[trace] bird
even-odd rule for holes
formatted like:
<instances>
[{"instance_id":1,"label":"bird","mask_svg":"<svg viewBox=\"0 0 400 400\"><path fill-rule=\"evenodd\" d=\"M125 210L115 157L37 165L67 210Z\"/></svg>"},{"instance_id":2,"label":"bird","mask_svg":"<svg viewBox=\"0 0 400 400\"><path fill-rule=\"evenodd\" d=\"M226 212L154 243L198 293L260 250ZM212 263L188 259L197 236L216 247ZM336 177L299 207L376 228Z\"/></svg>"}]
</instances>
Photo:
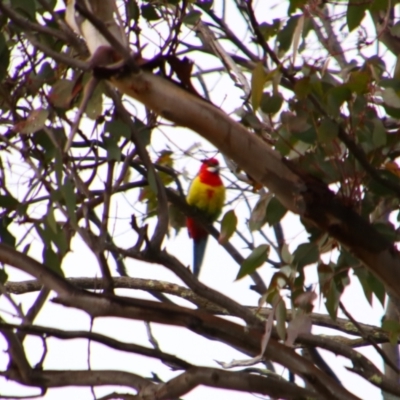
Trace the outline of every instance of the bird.
<instances>
[{"instance_id":1,"label":"bird","mask_svg":"<svg viewBox=\"0 0 400 400\"><path fill-rule=\"evenodd\" d=\"M210 223L214 222L221 213L225 200L225 188L219 174L219 161L215 158L209 158L202 161L200 169L198 173L191 183L189 189L186 200L188 204L198 209ZM203 260L208 237L208 233L200 223L195 218L187 217L186 222L189 236L193 241L193 273L198 278Z\"/></svg>"}]
</instances>

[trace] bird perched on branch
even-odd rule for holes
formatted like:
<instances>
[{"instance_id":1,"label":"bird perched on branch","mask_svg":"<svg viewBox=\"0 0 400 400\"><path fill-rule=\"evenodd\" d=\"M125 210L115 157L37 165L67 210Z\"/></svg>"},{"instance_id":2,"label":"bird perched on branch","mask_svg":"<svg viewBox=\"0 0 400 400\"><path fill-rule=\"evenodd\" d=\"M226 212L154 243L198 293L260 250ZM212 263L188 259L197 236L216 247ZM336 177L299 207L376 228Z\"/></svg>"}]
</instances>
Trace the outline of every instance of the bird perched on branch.
<instances>
[{"instance_id":1,"label":"bird perched on branch","mask_svg":"<svg viewBox=\"0 0 400 400\"><path fill-rule=\"evenodd\" d=\"M218 217L223 207L225 199L225 188L219 174L219 164L218 160L214 158L202 160L202 164L198 173L191 183L187 197L187 203L199 209L210 223L214 222ZM189 235L193 240L194 244L193 249L193 274L198 277L204 256L207 241L208 237L208 233L201 224L191 217L187 217L187 226Z\"/></svg>"}]
</instances>

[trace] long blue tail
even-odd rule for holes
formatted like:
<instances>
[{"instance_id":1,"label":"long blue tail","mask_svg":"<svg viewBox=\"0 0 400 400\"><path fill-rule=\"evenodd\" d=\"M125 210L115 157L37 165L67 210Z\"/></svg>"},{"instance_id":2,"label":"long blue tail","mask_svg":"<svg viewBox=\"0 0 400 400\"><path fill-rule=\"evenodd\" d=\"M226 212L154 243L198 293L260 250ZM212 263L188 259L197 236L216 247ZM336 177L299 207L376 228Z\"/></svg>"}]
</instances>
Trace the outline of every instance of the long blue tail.
<instances>
[{"instance_id":1,"label":"long blue tail","mask_svg":"<svg viewBox=\"0 0 400 400\"><path fill-rule=\"evenodd\" d=\"M193 272L196 277L198 277L200 272L200 270L204 257L208 236L204 236L206 237L194 241L193 250Z\"/></svg>"}]
</instances>

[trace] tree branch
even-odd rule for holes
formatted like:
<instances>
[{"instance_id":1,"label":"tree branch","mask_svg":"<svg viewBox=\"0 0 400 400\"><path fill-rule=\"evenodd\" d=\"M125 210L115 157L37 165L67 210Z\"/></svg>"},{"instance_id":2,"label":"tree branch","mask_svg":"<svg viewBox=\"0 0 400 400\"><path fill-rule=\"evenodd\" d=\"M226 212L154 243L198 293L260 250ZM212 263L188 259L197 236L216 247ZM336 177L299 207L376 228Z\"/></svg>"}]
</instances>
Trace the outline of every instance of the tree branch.
<instances>
[{"instance_id":1,"label":"tree branch","mask_svg":"<svg viewBox=\"0 0 400 400\"><path fill-rule=\"evenodd\" d=\"M177 398L187 393L191 390L200 385L246 392L258 393L270 396L274 398L294 399L299 400L316 398L317 394L313 391L303 388L279 378L272 376L267 377L243 372L229 372L213 368L197 367L193 367L184 373L157 387L151 387L147 388L138 396L138 400L144 400L150 398L160 400L165 400Z\"/></svg>"},{"instance_id":2,"label":"tree branch","mask_svg":"<svg viewBox=\"0 0 400 400\"><path fill-rule=\"evenodd\" d=\"M191 367L191 364L173 355L135 344L123 342L117 340L98 333L85 331L68 331L49 327L34 325L25 325L11 324L0 321L0 331L5 332L11 331L17 329L25 334L37 336L49 336L61 339L87 339L94 342L101 343L111 348L118 350L137 354L158 359L172 367L174 369L187 369Z\"/></svg>"},{"instance_id":3,"label":"tree branch","mask_svg":"<svg viewBox=\"0 0 400 400\"><path fill-rule=\"evenodd\" d=\"M180 297L195 304L203 310L213 314L231 316L235 316L226 309L196 294L191 290L173 283L156 280L127 277L113 277L113 282L114 288L134 289L138 290L153 291ZM360 336L359 330L355 327L353 323L347 319L341 318L332 319L329 315L316 313L311 313L310 316L314 325L336 330L340 331L349 335ZM29 281L13 282L9 281L4 284L7 291L14 294L22 294L40 290L43 285L37 280L27 280ZM66 278L70 283L79 288L89 290L97 290L103 288L103 282L97 278ZM389 341L388 333L376 326L358 323L365 334L372 337L380 343ZM262 318L267 319L270 314L273 310L269 308L250 307L244 306ZM292 320L292 311L287 309L287 321ZM363 341L361 345L365 345L368 341Z\"/></svg>"}]
</instances>

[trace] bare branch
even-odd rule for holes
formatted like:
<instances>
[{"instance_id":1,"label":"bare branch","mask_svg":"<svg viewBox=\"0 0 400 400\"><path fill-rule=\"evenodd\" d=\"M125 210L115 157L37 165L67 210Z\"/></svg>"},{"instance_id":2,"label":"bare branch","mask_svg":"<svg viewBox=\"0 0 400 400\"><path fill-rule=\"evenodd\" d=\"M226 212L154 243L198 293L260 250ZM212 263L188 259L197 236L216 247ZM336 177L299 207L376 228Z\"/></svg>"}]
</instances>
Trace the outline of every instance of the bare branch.
<instances>
[{"instance_id":1,"label":"bare branch","mask_svg":"<svg viewBox=\"0 0 400 400\"><path fill-rule=\"evenodd\" d=\"M25 325L9 324L0 321L0 330L4 332L7 331L12 331L13 329L17 329L25 334L40 336L49 336L64 339L75 339L79 338L101 343L109 347L114 349L159 359L175 369L186 369L191 367L191 364L175 356L156 349L149 348L131 343L122 342L98 333L85 331L68 331L49 327L33 325Z\"/></svg>"},{"instance_id":2,"label":"bare branch","mask_svg":"<svg viewBox=\"0 0 400 400\"><path fill-rule=\"evenodd\" d=\"M181 396L200 385L262 394L277 398L294 399L305 399L316 398L317 394L310 390L302 388L294 384L273 376L266 377L244 372L232 372L224 371L212 368L198 367L192 367L191 369L166 383L162 384L157 387L151 387L147 388L138 396L138 400L150 398L159 400L176 398Z\"/></svg>"},{"instance_id":3,"label":"bare branch","mask_svg":"<svg viewBox=\"0 0 400 400\"><path fill-rule=\"evenodd\" d=\"M153 385L150 381L136 374L115 370L103 370L89 371L85 370L77 371L57 371L48 370L44 371L36 370L31 370L29 380L19 374L19 370L11 369L4 372L0 372L0 375L20 383L41 387L45 381L47 389L48 388L71 386L94 386L119 385L133 388L139 391L143 390L145 387Z\"/></svg>"},{"instance_id":4,"label":"bare branch","mask_svg":"<svg viewBox=\"0 0 400 400\"><path fill-rule=\"evenodd\" d=\"M115 288L136 289L151 291L155 291L180 297L191 302L206 311L213 314L235 316L225 309L196 294L191 290L173 283L156 280L127 277L113 277L113 284ZM314 325L328 328L338 330L349 335L359 336L360 332L352 322L347 319L337 317L334 321L330 316L325 314L311 313L310 316ZM36 280L30 280L30 281L14 282L9 281L5 283L5 287L8 292L16 294L23 294L39 290L42 286L40 282ZM77 287L82 289L97 290L104 287L103 281L96 278L68 278L67 280ZM380 328L376 326L359 323L358 324L367 335L373 337L376 341L380 343L389 341L388 334ZM267 318L273 310L269 308L247 307L261 317ZM290 321L292 317L292 311L287 309L287 321ZM368 342L364 340L358 345L366 345Z\"/></svg>"}]
</instances>

